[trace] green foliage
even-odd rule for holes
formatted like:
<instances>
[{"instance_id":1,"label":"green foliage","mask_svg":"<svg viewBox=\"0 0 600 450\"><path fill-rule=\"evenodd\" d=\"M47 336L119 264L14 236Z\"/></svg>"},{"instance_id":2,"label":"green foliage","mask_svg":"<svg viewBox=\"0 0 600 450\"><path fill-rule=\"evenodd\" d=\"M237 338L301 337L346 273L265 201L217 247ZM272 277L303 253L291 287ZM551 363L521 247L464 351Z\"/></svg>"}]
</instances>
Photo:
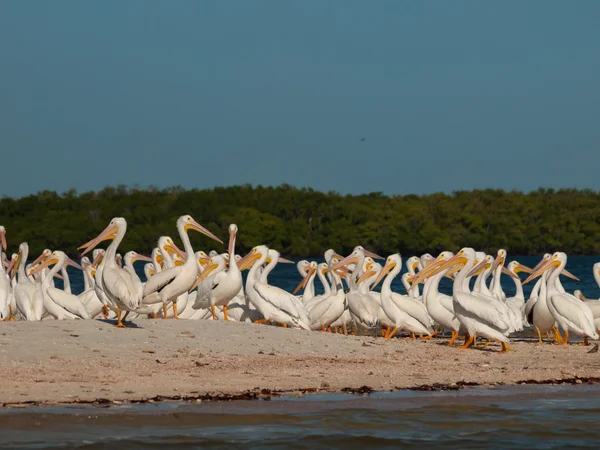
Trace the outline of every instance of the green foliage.
<instances>
[{"instance_id":1,"label":"green foliage","mask_svg":"<svg viewBox=\"0 0 600 450\"><path fill-rule=\"evenodd\" d=\"M61 249L75 256L77 247L102 231L113 216L122 216L128 220L128 230L120 251L135 250L148 253L161 235L169 235L178 240L174 222L181 214L189 214L223 239L229 223L236 223L239 228L238 250L241 254L259 243L278 249L286 256L315 256L330 248L344 254L359 244L382 254L399 252L406 254L435 253L445 249L454 250L467 245L488 252L504 247L512 254L538 254L559 249L573 254L600 254L600 193L588 190L539 190L529 193L481 190L419 196L413 195L388 197L378 193L354 196L320 192L288 186L270 187L243 185L202 190L177 187L161 190L153 187L145 190L121 186L79 194L72 190L62 194L46 191L18 199L4 198L0 199L0 223L6 226L11 252L23 241L29 242L32 255L38 255L44 248ZM190 233L195 248L207 250L224 248L196 233Z\"/></svg>"}]
</instances>

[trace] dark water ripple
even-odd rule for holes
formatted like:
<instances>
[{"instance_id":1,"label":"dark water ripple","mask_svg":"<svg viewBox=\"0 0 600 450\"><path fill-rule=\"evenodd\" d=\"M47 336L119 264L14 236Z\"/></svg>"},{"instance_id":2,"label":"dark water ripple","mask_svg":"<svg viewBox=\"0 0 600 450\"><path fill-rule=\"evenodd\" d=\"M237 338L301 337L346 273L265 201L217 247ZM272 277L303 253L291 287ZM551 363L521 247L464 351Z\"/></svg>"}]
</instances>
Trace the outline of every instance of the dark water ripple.
<instances>
[{"instance_id":1,"label":"dark water ripple","mask_svg":"<svg viewBox=\"0 0 600 450\"><path fill-rule=\"evenodd\" d=\"M5 410L0 413L0 448L79 448L83 449L198 448L218 449L225 448L345 448L422 448L430 446L447 449L477 448L500 449L526 448L531 449L597 448L600 441L600 385L581 385L577 386L525 386L494 388L472 388L457 392L412 392L378 393L371 396L329 395L306 396L302 399L285 398L269 401L206 403L195 404L169 403L149 405L126 405L104 409L91 407L67 407Z\"/></svg>"}]
</instances>

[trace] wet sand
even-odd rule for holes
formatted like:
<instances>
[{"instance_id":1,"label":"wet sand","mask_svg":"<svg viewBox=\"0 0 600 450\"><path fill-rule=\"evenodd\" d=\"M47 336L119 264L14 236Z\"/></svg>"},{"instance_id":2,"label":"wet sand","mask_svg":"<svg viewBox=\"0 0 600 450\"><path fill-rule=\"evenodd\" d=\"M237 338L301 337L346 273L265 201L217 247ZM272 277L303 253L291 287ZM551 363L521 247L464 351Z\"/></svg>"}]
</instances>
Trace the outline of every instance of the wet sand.
<instances>
[{"instance_id":1,"label":"wet sand","mask_svg":"<svg viewBox=\"0 0 600 450\"><path fill-rule=\"evenodd\" d=\"M348 336L288 329L246 323L174 320L141 320L124 330L102 321L55 321L0 323L0 402L4 407L25 404L54 404L144 401L158 397L169 399L193 399L208 396L234 395L250 392L254 395L304 391L335 392L358 389L365 386L375 390L391 390L420 387L426 389L435 384L471 383L480 385L511 384L534 381L552 382L562 380L578 383L583 379L600 377L600 353L588 353L591 347L540 345L535 342L514 342L510 345L515 351L500 353L497 345L471 350L447 347L445 338L424 341L399 339L386 340L367 336Z\"/></svg>"}]
</instances>

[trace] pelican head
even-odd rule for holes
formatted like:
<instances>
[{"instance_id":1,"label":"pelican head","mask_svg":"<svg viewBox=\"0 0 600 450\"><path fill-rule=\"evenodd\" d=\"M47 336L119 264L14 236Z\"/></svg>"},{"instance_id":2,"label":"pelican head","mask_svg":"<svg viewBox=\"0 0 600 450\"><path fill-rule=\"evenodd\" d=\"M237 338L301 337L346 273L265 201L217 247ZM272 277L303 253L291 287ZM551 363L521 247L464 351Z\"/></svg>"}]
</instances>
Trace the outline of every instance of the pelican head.
<instances>
[{"instance_id":1,"label":"pelican head","mask_svg":"<svg viewBox=\"0 0 600 450\"><path fill-rule=\"evenodd\" d=\"M0 225L0 242L3 250L6 251L7 247L6 234L6 230L4 226L2 225Z\"/></svg>"},{"instance_id":2,"label":"pelican head","mask_svg":"<svg viewBox=\"0 0 600 450\"><path fill-rule=\"evenodd\" d=\"M83 249L82 256L97 246L101 242L108 240L114 240L119 233L123 235L125 232L127 227L127 223L125 219L121 217L114 217L108 225L97 237L78 247L78 251Z\"/></svg>"}]
</instances>

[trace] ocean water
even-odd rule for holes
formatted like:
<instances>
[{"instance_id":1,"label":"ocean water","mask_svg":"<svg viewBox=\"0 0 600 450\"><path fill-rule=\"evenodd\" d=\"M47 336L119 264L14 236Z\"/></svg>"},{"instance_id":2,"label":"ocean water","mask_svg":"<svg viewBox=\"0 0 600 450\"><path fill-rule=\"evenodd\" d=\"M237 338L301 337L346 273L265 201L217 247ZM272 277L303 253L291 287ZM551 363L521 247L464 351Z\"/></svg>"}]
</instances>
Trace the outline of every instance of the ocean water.
<instances>
[{"instance_id":1,"label":"ocean water","mask_svg":"<svg viewBox=\"0 0 600 450\"><path fill-rule=\"evenodd\" d=\"M294 449L435 448L452 449L476 448L487 449L532 449L597 448L600 441L600 385L585 384L574 386L524 386L489 388L468 388L460 391L442 392L411 392L378 393L367 396L342 394L334 395L307 395L302 398L283 397L269 401L207 402L193 404L165 403L146 405L124 405L107 408L89 407L62 407L29 409L7 409L0 411L0 447L49 449L56 448L102 449L107 448L130 449L149 448L214 449L245 448Z\"/></svg>"}]
</instances>

